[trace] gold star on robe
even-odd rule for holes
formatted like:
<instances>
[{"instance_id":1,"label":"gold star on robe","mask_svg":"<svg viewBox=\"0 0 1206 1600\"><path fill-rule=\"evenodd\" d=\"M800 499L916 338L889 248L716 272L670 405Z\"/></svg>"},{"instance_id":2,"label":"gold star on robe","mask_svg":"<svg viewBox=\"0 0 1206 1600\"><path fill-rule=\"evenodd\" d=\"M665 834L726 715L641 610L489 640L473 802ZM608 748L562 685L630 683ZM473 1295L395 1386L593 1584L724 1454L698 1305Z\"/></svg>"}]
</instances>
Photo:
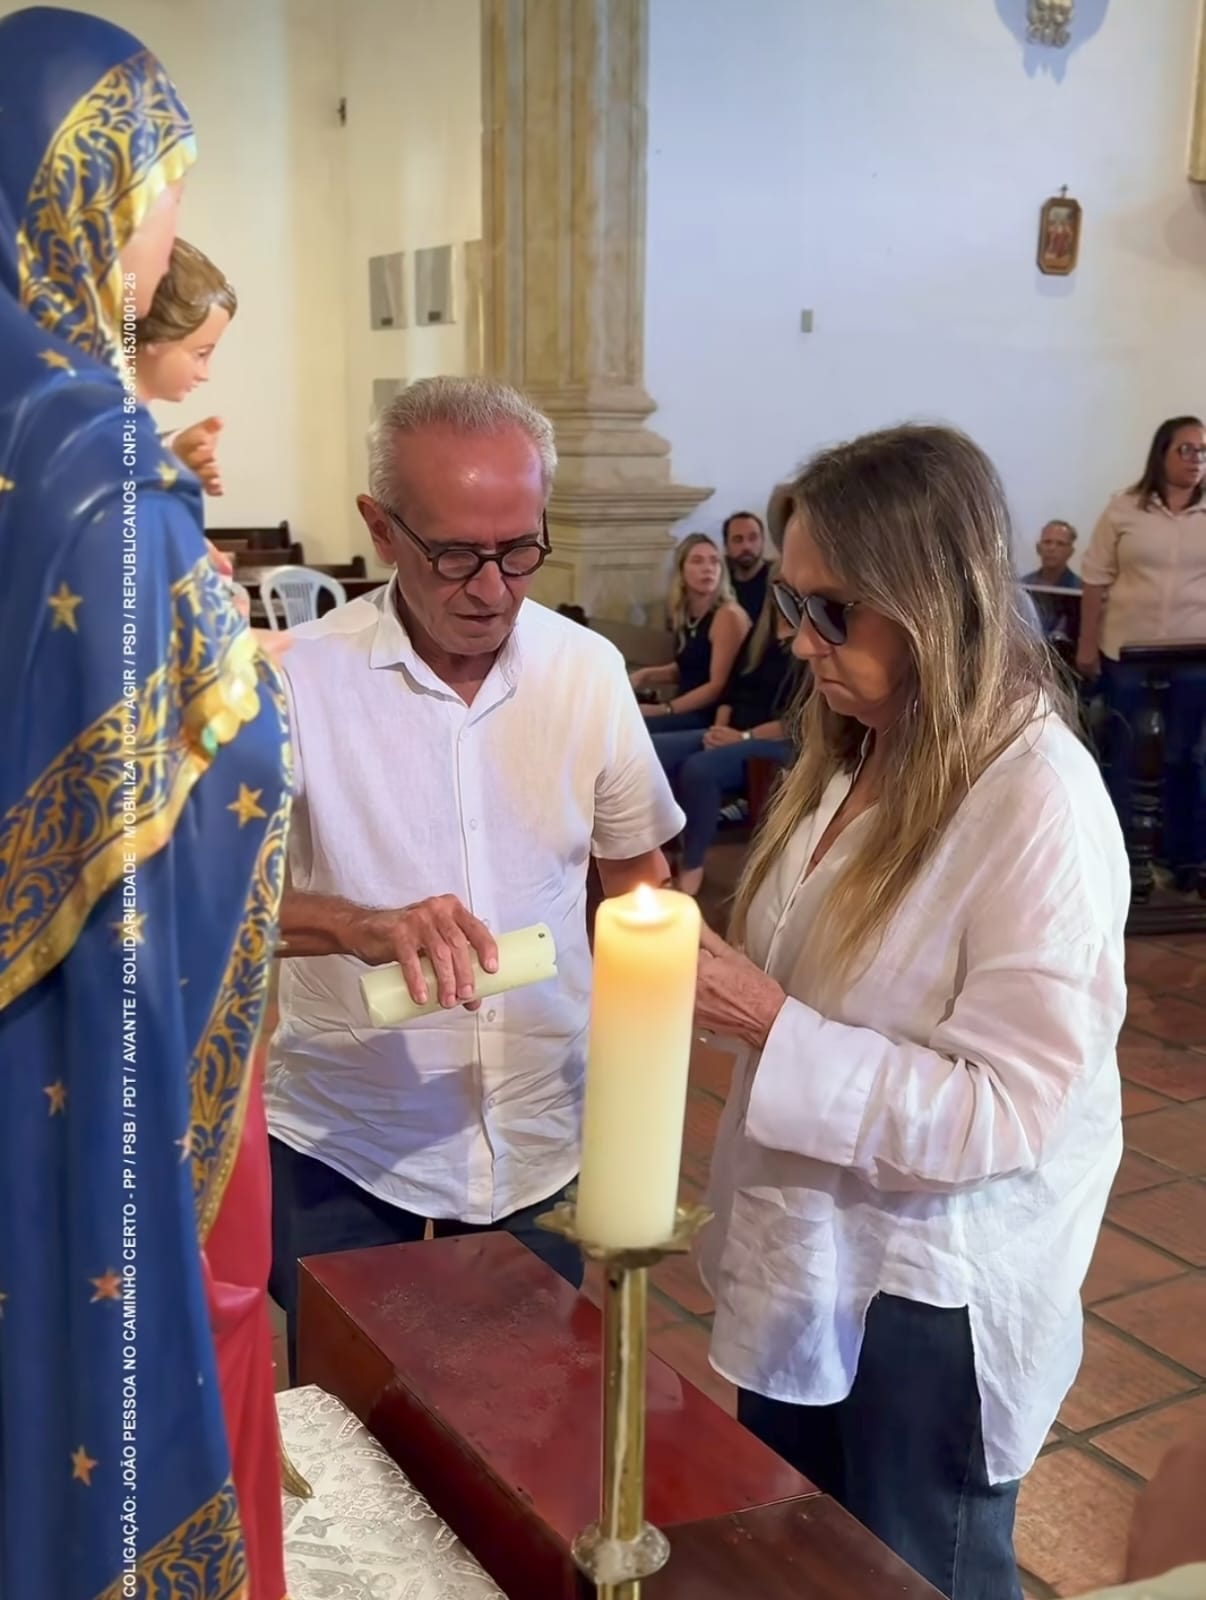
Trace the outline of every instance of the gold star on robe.
<instances>
[{"instance_id":1,"label":"gold star on robe","mask_svg":"<svg viewBox=\"0 0 1206 1600\"><path fill-rule=\"evenodd\" d=\"M80 1481L86 1486L91 1487L91 1474L98 1464L96 1460L88 1456L85 1448L82 1444L77 1450L71 1453L72 1467L72 1479Z\"/></svg>"},{"instance_id":2,"label":"gold star on robe","mask_svg":"<svg viewBox=\"0 0 1206 1600\"><path fill-rule=\"evenodd\" d=\"M182 1164L190 1159L194 1153L193 1138L193 1130L190 1125L183 1137L174 1142L182 1151L180 1160Z\"/></svg>"},{"instance_id":3,"label":"gold star on robe","mask_svg":"<svg viewBox=\"0 0 1206 1600\"><path fill-rule=\"evenodd\" d=\"M267 814L259 804L263 789L251 791L246 784L240 784L238 798L226 808L231 811L238 817L240 829L252 820L265 819Z\"/></svg>"},{"instance_id":4,"label":"gold star on robe","mask_svg":"<svg viewBox=\"0 0 1206 1600\"><path fill-rule=\"evenodd\" d=\"M157 470L158 475L164 488L169 489L175 485L179 476L179 470L165 460L159 463Z\"/></svg>"},{"instance_id":5,"label":"gold star on robe","mask_svg":"<svg viewBox=\"0 0 1206 1600\"><path fill-rule=\"evenodd\" d=\"M0 475L0 493L11 491L16 488L15 481Z\"/></svg>"},{"instance_id":6,"label":"gold star on robe","mask_svg":"<svg viewBox=\"0 0 1206 1600\"><path fill-rule=\"evenodd\" d=\"M67 1088L61 1079L51 1085L44 1088L43 1092L50 1100L49 1116L65 1111L67 1095Z\"/></svg>"},{"instance_id":7,"label":"gold star on robe","mask_svg":"<svg viewBox=\"0 0 1206 1600\"><path fill-rule=\"evenodd\" d=\"M41 358L50 368L64 371L74 376L74 369L69 358L63 353L56 350L47 350L39 353Z\"/></svg>"},{"instance_id":8,"label":"gold star on robe","mask_svg":"<svg viewBox=\"0 0 1206 1600\"><path fill-rule=\"evenodd\" d=\"M122 1279L113 1269L108 1269L101 1277L90 1279L91 1283L96 1291L91 1298L91 1303L107 1300L120 1301L121 1295Z\"/></svg>"},{"instance_id":9,"label":"gold star on robe","mask_svg":"<svg viewBox=\"0 0 1206 1600\"><path fill-rule=\"evenodd\" d=\"M143 912L116 921L110 925L119 941L126 937L132 938L135 944L140 945L144 943L145 925L147 913Z\"/></svg>"},{"instance_id":10,"label":"gold star on robe","mask_svg":"<svg viewBox=\"0 0 1206 1600\"><path fill-rule=\"evenodd\" d=\"M54 614L53 630L65 626L74 632L78 632L75 611L83 602L83 597L72 592L64 580L55 594L49 597L48 603Z\"/></svg>"}]
</instances>

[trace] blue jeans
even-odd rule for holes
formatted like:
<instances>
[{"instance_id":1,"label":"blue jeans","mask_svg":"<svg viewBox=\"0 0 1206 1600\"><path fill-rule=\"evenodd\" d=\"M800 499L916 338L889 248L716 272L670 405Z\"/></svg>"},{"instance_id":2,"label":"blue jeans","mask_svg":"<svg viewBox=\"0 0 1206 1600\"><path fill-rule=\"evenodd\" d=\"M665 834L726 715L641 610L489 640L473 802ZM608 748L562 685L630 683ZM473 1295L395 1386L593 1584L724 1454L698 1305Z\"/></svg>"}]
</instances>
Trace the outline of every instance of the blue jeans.
<instances>
[{"instance_id":1,"label":"blue jeans","mask_svg":"<svg viewBox=\"0 0 1206 1600\"><path fill-rule=\"evenodd\" d=\"M766 1399L743 1389L739 1394L738 1419L778 1454L836 1500L950 1600L1022 1600L1012 1540L1019 1483L989 1484L984 1461L980 1397L975 1375L969 1322L966 1309L941 1309L882 1293L870 1304L854 1386L848 1398L834 1405L814 1407Z\"/></svg>"},{"instance_id":2,"label":"blue jeans","mask_svg":"<svg viewBox=\"0 0 1206 1600\"><path fill-rule=\"evenodd\" d=\"M689 870L701 868L719 824L719 816L725 795L743 787L749 760L758 758L787 763L792 749L790 740L754 740L737 742L714 749L704 749L703 731L654 733L653 746L685 813L683 868Z\"/></svg>"},{"instance_id":3,"label":"blue jeans","mask_svg":"<svg viewBox=\"0 0 1206 1600\"><path fill-rule=\"evenodd\" d=\"M297 1312L299 1289L298 1259L308 1256L423 1240L428 1218L403 1210L369 1193L318 1159L298 1152L278 1139L270 1138L273 1197L272 1223L273 1255L269 1292L286 1313L290 1383L296 1381ZM439 1218L432 1225L436 1238L505 1229L577 1289L585 1273L581 1254L571 1241L536 1226L536 1218L551 1209L565 1195L563 1190L488 1227Z\"/></svg>"},{"instance_id":4,"label":"blue jeans","mask_svg":"<svg viewBox=\"0 0 1206 1600\"><path fill-rule=\"evenodd\" d=\"M1166 717L1162 858L1174 871L1206 865L1206 668L1192 667L1172 672L1164 706ZM1101 683L1109 714L1104 739L1109 791L1128 841L1131 834L1135 769L1133 728L1152 704L1144 668L1103 658Z\"/></svg>"}]
</instances>

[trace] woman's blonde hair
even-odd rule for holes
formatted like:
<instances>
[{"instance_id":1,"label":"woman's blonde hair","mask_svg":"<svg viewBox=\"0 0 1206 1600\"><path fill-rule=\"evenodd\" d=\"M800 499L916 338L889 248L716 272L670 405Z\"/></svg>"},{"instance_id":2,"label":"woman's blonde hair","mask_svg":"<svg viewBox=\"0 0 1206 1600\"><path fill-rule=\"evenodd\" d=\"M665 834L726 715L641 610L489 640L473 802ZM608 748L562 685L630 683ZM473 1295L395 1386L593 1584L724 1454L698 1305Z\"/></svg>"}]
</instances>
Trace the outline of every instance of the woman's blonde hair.
<instances>
[{"instance_id":1,"label":"woman's blonde hair","mask_svg":"<svg viewBox=\"0 0 1206 1600\"><path fill-rule=\"evenodd\" d=\"M173 343L186 338L202 325L214 307L223 308L233 320L238 304L235 290L219 269L198 248L178 238L173 245L168 272L160 282L147 315L136 323L136 344Z\"/></svg>"},{"instance_id":2,"label":"woman's blonde hair","mask_svg":"<svg viewBox=\"0 0 1206 1600\"><path fill-rule=\"evenodd\" d=\"M838 876L816 925L825 927L824 978L849 978L856 955L869 960L894 912L936 849L943 830L977 779L1045 699L1074 726L1074 705L1047 647L1020 611L1005 493L990 460L966 436L944 427L906 426L870 435L822 453L772 498L771 521L779 534L793 516L806 528L838 581L864 604L894 621L907 634L912 662L912 691L899 721L883 736L890 744L891 789L869 813L859 850ZM753 898L834 775L856 769L867 730L861 724L830 709L820 693L807 691L798 712L800 755L779 788L737 891L731 933L742 942Z\"/></svg>"},{"instance_id":3,"label":"woman's blonde hair","mask_svg":"<svg viewBox=\"0 0 1206 1600\"><path fill-rule=\"evenodd\" d=\"M684 633L688 625L686 587L684 575L685 562L692 551L702 545L708 546L719 558L721 565L721 580L709 611L714 611L727 603L736 603L727 563L715 540L705 533L693 533L685 537L677 547L667 603L668 622L677 639Z\"/></svg>"}]
</instances>

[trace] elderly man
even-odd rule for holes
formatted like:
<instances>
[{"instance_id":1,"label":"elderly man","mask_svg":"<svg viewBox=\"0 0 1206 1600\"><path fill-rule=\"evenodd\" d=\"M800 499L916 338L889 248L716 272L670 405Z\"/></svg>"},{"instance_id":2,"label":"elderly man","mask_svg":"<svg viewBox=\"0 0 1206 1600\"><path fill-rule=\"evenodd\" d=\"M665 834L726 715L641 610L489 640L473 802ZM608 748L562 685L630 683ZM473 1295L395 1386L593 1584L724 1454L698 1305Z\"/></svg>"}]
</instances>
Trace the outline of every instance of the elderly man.
<instances>
[{"instance_id":1,"label":"elderly man","mask_svg":"<svg viewBox=\"0 0 1206 1600\"><path fill-rule=\"evenodd\" d=\"M282 922L286 951L267 1087L275 1188L272 1292L287 1313L293 1367L299 1256L422 1238L429 1218L437 1234L506 1227L571 1282L582 1279L578 1251L534 1222L576 1173L591 976L585 917L587 869L593 854L607 895L669 879L661 847L682 825L617 651L598 635L524 598L549 549L546 506L556 462L551 425L513 390L482 378L439 378L411 384L378 419L371 441L370 490L357 501L379 556L397 569L388 587L298 630L284 663L292 705L298 793ZM493 935L545 922L557 944L558 980L475 1004L471 954L489 971L497 957ZM357 984L365 966L400 961L416 1001L429 999L418 959L430 957L442 1010L398 1030L372 1029Z\"/></svg>"},{"instance_id":2,"label":"elderly man","mask_svg":"<svg viewBox=\"0 0 1206 1600\"><path fill-rule=\"evenodd\" d=\"M1040 560L1039 568L1023 576L1022 583L1028 585L1082 590L1082 580L1069 566L1077 538L1076 529L1066 521L1055 519L1045 523L1035 547Z\"/></svg>"}]
</instances>

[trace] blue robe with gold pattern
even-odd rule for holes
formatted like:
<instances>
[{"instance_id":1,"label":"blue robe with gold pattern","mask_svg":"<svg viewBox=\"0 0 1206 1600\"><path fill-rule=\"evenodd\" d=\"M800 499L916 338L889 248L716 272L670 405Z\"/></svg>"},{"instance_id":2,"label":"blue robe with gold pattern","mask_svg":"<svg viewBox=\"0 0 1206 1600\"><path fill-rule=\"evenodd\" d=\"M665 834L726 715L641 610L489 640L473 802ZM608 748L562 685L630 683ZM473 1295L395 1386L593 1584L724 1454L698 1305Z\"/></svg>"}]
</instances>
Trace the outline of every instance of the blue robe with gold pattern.
<instances>
[{"instance_id":1,"label":"blue robe with gold pattern","mask_svg":"<svg viewBox=\"0 0 1206 1600\"><path fill-rule=\"evenodd\" d=\"M278 678L256 649L205 554L198 483L162 450L151 421L119 375L123 290L117 256L161 190L192 161L192 128L159 63L121 29L76 13L37 8L0 21L0 929L0 1596L3 1600L232 1599L250 1592L206 1300L202 1250L237 1154L281 891L288 801L286 723Z\"/></svg>"}]
</instances>

